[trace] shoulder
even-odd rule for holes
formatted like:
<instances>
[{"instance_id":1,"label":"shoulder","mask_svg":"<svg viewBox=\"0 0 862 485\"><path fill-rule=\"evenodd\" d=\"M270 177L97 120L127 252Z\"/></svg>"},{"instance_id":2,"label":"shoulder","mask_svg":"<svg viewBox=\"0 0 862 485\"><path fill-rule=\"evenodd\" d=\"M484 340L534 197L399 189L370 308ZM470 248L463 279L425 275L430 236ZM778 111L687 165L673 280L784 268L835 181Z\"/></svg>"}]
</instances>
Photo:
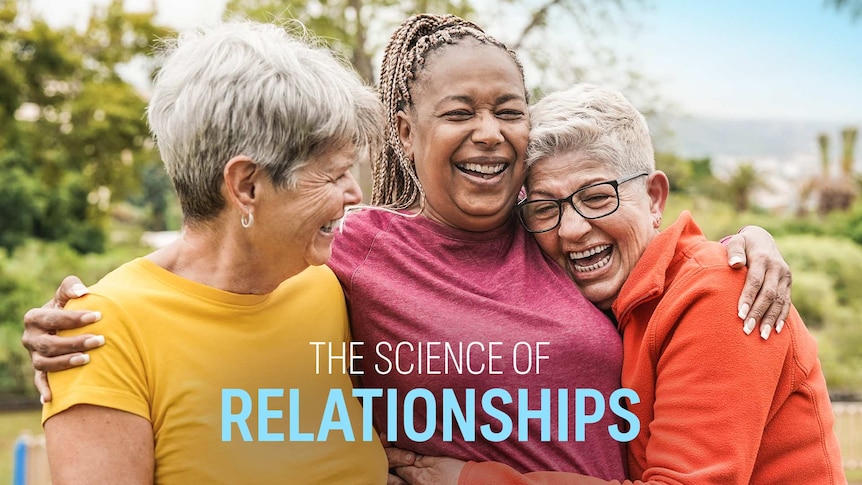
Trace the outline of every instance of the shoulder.
<instances>
[{"instance_id":1,"label":"shoulder","mask_svg":"<svg viewBox=\"0 0 862 485\"><path fill-rule=\"evenodd\" d=\"M396 213L368 208L349 214L345 219L341 228L337 229L332 247L332 255L327 265L341 278L359 266L372 248L379 237L389 231L393 224L398 221L411 219Z\"/></svg>"}]
</instances>

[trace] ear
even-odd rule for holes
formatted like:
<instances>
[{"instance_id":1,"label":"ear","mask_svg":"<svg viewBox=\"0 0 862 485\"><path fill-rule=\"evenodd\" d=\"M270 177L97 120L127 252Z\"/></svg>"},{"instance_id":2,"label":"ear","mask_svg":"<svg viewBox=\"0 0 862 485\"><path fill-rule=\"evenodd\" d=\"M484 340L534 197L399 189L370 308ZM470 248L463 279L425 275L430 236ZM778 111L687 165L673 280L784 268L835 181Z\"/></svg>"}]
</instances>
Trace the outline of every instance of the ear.
<instances>
[{"instance_id":1,"label":"ear","mask_svg":"<svg viewBox=\"0 0 862 485\"><path fill-rule=\"evenodd\" d=\"M650 199L650 213L654 216L660 219L665 207L669 191L669 181L665 173L657 170L653 172L648 176L646 184L647 192Z\"/></svg>"},{"instance_id":2,"label":"ear","mask_svg":"<svg viewBox=\"0 0 862 485\"><path fill-rule=\"evenodd\" d=\"M257 185L259 184L262 173L260 168L251 158L244 155L239 155L229 160L225 167L223 172L224 182L224 187L228 203L234 206L244 213L246 207L254 206L257 196Z\"/></svg>"},{"instance_id":3,"label":"ear","mask_svg":"<svg viewBox=\"0 0 862 485\"><path fill-rule=\"evenodd\" d=\"M413 158L413 154L412 147L413 143L412 136L412 115L405 110L400 110L396 113L398 134L400 142L405 153L409 158Z\"/></svg>"}]
</instances>

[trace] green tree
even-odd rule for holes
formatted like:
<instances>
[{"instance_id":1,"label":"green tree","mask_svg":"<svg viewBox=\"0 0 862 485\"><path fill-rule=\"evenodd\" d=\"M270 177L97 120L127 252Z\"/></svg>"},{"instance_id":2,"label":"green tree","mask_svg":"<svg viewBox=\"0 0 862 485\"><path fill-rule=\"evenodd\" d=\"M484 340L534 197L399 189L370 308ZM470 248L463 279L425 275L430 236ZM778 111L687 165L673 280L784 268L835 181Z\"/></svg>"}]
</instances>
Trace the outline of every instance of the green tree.
<instances>
[{"instance_id":1,"label":"green tree","mask_svg":"<svg viewBox=\"0 0 862 485\"><path fill-rule=\"evenodd\" d=\"M597 2L578 0L545 0L537 2L519 2L512 0L491 3L474 0L415 0L407 3L387 0L229 0L225 13L225 17L240 16L260 20L297 19L317 35L331 40L332 46L341 51L367 81L372 82L377 69L373 56L382 52L388 34L404 19L413 14L422 12L451 13L475 21L519 53L522 60L539 71L538 81L534 86L536 95L590 79L601 81L599 76L589 77L588 73L601 70L613 80L625 79L626 92L640 94L649 91L648 82L632 70L611 69L621 63L611 48L601 42L618 25L626 21L624 13L632 11L641 0L617 0L613 2ZM548 34L556 32L566 41L548 50ZM577 46L572 43L573 29L579 32Z\"/></svg>"},{"instance_id":2,"label":"green tree","mask_svg":"<svg viewBox=\"0 0 862 485\"><path fill-rule=\"evenodd\" d=\"M382 51L382 44L386 39L372 39L372 32L391 31L398 22L415 12L443 12L466 16L473 10L468 0L421 0L406 3L389 0L334 0L326 1L262 0L230 0L226 7L225 17L231 17L237 15L261 21L278 21L285 22L289 19L297 19L314 34L330 41L330 46L343 54L366 81L373 82L376 71L372 58L375 53ZM382 21L385 17L393 20Z\"/></svg>"},{"instance_id":3,"label":"green tree","mask_svg":"<svg viewBox=\"0 0 862 485\"><path fill-rule=\"evenodd\" d=\"M18 1L0 0L0 85L0 166L4 183L0 200L0 246L10 249L21 243L26 235L48 240L64 240L80 251L98 251L104 248L106 218L111 200L120 200L138 189L138 173L145 167L156 163L143 115L145 102L140 93L119 75L123 67L150 54L156 38L165 36L170 32L153 23L155 12L131 13L124 11L122 0L114 0L106 6L95 9L85 30L81 33L70 27L53 29L42 19L28 12L29 21L22 21Z\"/></svg>"},{"instance_id":4,"label":"green tree","mask_svg":"<svg viewBox=\"0 0 862 485\"><path fill-rule=\"evenodd\" d=\"M726 183L726 190L735 210L742 212L749 210L753 193L756 189L761 188L766 186L766 182L763 177L750 162L746 162L739 165L731 175Z\"/></svg>"}]
</instances>

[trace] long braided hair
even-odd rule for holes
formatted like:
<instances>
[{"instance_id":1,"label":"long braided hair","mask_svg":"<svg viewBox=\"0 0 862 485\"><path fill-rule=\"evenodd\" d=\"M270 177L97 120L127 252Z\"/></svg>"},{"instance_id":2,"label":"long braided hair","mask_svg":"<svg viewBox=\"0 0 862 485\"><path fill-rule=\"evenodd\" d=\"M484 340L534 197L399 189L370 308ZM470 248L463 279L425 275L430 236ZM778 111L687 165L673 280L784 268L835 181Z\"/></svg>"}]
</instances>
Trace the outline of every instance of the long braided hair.
<instances>
[{"instance_id":1,"label":"long braided hair","mask_svg":"<svg viewBox=\"0 0 862 485\"><path fill-rule=\"evenodd\" d=\"M382 156L372 161L372 175L373 179L371 203L397 209L404 209L424 200L424 193L417 176L414 161L408 157L401 146L397 125L397 113L412 104L411 87L426 64L429 54L444 46L458 43L463 38L472 38L482 44L497 46L509 54L519 69L523 83L523 68L516 55L501 42L488 35L477 25L453 15L419 14L406 19L393 34L386 47L380 74L379 91L385 109L385 138Z\"/></svg>"}]
</instances>

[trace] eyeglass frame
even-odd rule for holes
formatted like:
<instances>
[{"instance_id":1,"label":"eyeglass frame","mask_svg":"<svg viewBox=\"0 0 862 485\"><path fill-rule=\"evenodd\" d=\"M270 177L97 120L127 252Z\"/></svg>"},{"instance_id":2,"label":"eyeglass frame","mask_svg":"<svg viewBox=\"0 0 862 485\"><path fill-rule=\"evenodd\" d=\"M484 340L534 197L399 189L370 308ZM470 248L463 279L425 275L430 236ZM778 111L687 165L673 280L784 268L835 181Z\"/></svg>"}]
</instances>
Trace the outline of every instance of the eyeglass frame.
<instances>
[{"instance_id":1,"label":"eyeglass frame","mask_svg":"<svg viewBox=\"0 0 862 485\"><path fill-rule=\"evenodd\" d=\"M535 199L533 200L525 199L519 202L516 207L518 214L519 220L527 232L534 234L538 234L551 231L559 227L562 221L564 205L566 201L583 219L594 220L606 217L612 214L620 208L619 185L643 176L649 176L650 172L641 172L636 174L623 177L619 179L591 184L580 188L567 197L558 199ZM614 209L607 213L596 217L590 217L583 214L574 203L574 199L575 195L584 191L602 185L610 185L615 189L616 203ZM524 219L522 207L530 203L536 202L552 202L556 203L558 210L557 222L550 228L538 231L534 231L530 229Z\"/></svg>"}]
</instances>

